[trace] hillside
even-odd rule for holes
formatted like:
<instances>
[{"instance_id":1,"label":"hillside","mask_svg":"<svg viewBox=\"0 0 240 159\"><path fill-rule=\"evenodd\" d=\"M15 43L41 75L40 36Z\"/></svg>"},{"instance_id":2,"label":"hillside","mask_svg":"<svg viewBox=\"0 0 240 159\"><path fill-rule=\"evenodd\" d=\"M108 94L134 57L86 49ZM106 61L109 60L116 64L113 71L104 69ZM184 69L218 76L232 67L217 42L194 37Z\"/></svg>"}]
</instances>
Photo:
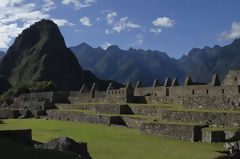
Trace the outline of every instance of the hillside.
<instances>
[{"instance_id":1,"label":"hillside","mask_svg":"<svg viewBox=\"0 0 240 159\"><path fill-rule=\"evenodd\" d=\"M212 48L206 47L202 49L196 48L192 49L188 54L183 56L179 59L170 58L167 54L159 51L129 49L130 50L122 50L117 46L111 46L104 50L100 48L93 48L85 43L70 48L76 56L78 60L82 65L83 68L90 70L98 76L97 77L111 79L123 83L130 81L135 84L138 80L143 81L143 84L148 86L152 84L154 79L157 78L163 83L165 77L171 77L169 78L177 77L181 83L184 81L185 76L190 75L194 81L209 82L213 74L218 73L222 81L226 74L230 70L240 69L240 63L238 62L240 58L240 39L237 39L227 46L221 47L216 45Z\"/></svg>"},{"instance_id":2,"label":"hillside","mask_svg":"<svg viewBox=\"0 0 240 159\"><path fill-rule=\"evenodd\" d=\"M2 51L0 51L0 59L4 57L6 53Z\"/></svg>"},{"instance_id":3,"label":"hillside","mask_svg":"<svg viewBox=\"0 0 240 159\"><path fill-rule=\"evenodd\" d=\"M67 48L64 39L59 30L58 26L50 20L42 20L32 25L30 28L24 30L15 40L13 44L8 50L6 54L0 62L0 75L1 75L8 79L9 83L13 86L18 84L22 82L41 81L53 81L56 85L58 90L79 90L84 82L89 87L91 87L92 83L95 82L99 84L101 89L105 89L110 81L104 81L100 80L93 74L89 71L84 71L79 64L77 59L71 51L71 50Z\"/></svg>"},{"instance_id":4,"label":"hillside","mask_svg":"<svg viewBox=\"0 0 240 159\"><path fill-rule=\"evenodd\" d=\"M85 43L83 43L75 47L70 48L76 56L78 60L82 65L83 68L90 70L98 76L98 77L103 78L114 80L122 83L126 83L130 80L134 85L140 79L144 85L152 85L154 79L157 78L163 82L166 76L172 78L176 76L181 77L181 71L177 67L177 62L175 59L171 58L165 53L157 51L153 51L149 50L146 51L142 50L138 50L130 48L129 50L122 50L117 46L111 46L104 50L100 47L96 48L93 48Z\"/></svg>"},{"instance_id":5,"label":"hillside","mask_svg":"<svg viewBox=\"0 0 240 159\"><path fill-rule=\"evenodd\" d=\"M216 45L212 48L208 47L206 47L202 49L195 48L191 50L187 56L185 56L181 57L178 61L178 65L181 70L186 74L184 75L190 74L194 80L202 81L205 82L209 82L212 76L212 74L216 73L220 75L220 79L224 80L223 79L229 70L239 70L240 68L240 62L239 64L240 56L240 39L236 39L230 44L223 47Z\"/></svg>"}]
</instances>

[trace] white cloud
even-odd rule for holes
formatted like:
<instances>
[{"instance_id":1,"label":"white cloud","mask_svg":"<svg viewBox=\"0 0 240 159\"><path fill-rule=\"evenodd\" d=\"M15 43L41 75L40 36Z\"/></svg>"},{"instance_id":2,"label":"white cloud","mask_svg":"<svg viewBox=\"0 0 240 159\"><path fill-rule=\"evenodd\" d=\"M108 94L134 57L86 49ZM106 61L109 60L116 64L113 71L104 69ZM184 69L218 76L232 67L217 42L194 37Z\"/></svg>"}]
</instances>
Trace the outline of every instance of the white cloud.
<instances>
[{"instance_id":1,"label":"white cloud","mask_svg":"<svg viewBox=\"0 0 240 159\"><path fill-rule=\"evenodd\" d=\"M8 48L8 44L11 42L12 38L16 37L22 30L21 28L18 28L16 23L11 24L7 25L1 24L0 22L0 38L1 36L0 43L0 48Z\"/></svg>"},{"instance_id":2,"label":"white cloud","mask_svg":"<svg viewBox=\"0 0 240 159\"><path fill-rule=\"evenodd\" d=\"M128 20L128 17L123 17L118 20L114 19L117 17L117 13L112 11L107 10L102 13L108 13L105 19L106 19L107 23L107 25L111 26L111 29L106 29L105 32L107 35L111 33L117 32L119 33L124 30L132 31L130 30L132 29L136 29L141 27L140 25L132 23L132 22Z\"/></svg>"},{"instance_id":3,"label":"white cloud","mask_svg":"<svg viewBox=\"0 0 240 159\"><path fill-rule=\"evenodd\" d=\"M90 18L88 17L83 17L80 19L80 23L81 21L82 25L87 26L91 26L92 25L90 21Z\"/></svg>"},{"instance_id":4,"label":"white cloud","mask_svg":"<svg viewBox=\"0 0 240 159\"><path fill-rule=\"evenodd\" d=\"M53 23L55 23L59 26L66 26L64 25L74 26L75 24L69 22L65 19L58 19L52 18L51 20L55 22Z\"/></svg>"},{"instance_id":5,"label":"white cloud","mask_svg":"<svg viewBox=\"0 0 240 159\"><path fill-rule=\"evenodd\" d=\"M171 27L175 24L174 20L169 19L171 18L165 17L160 17L158 18L152 22L154 26L161 27Z\"/></svg>"},{"instance_id":6,"label":"white cloud","mask_svg":"<svg viewBox=\"0 0 240 159\"><path fill-rule=\"evenodd\" d=\"M100 21L102 19L98 17L98 18L95 19L98 21Z\"/></svg>"},{"instance_id":7,"label":"white cloud","mask_svg":"<svg viewBox=\"0 0 240 159\"><path fill-rule=\"evenodd\" d=\"M16 36L22 32L22 30L28 27L32 24L42 19L50 19L54 20L57 24L61 26L66 25L73 25L73 24L64 19L57 19L51 18L51 16L46 13L52 9L53 9L54 5L51 0L48 0L38 1L34 3L29 3L28 1L22 0L1 0L0 3L0 48L8 48L8 46Z\"/></svg>"},{"instance_id":8,"label":"white cloud","mask_svg":"<svg viewBox=\"0 0 240 159\"><path fill-rule=\"evenodd\" d=\"M62 4L69 5L69 4L73 4L75 8L75 9L79 9L91 6L92 4L96 2L96 0L62 0Z\"/></svg>"},{"instance_id":9,"label":"white cloud","mask_svg":"<svg viewBox=\"0 0 240 159\"><path fill-rule=\"evenodd\" d=\"M118 16L117 15L117 13L115 12L110 11L110 13L108 13L106 18L107 22L107 24L111 25L111 23L112 25L114 21L114 17Z\"/></svg>"},{"instance_id":10,"label":"white cloud","mask_svg":"<svg viewBox=\"0 0 240 159\"><path fill-rule=\"evenodd\" d=\"M145 37L141 34L137 34L139 35L136 35L136 41L129 45L130 47L134 47L133 46L142 44L144 42L143 38Z\"/></svg>"},{"instance_id":11,"label":"white cloud","mask_svg":"<svg viewBox=\"0 0 240 159\"><path fill-rule=\"evenodd\" d=\"M44 4L42 6L43 10L46 11L46 12L56 8L55 3L51 0L43 0Z\"/></svg>"},{"instance_id":12,"label":"white cloud","mask_svg":"<svg viewBox=\"0 0 240 159\"><path fill-rule=\"evenodd\" d=\"M101 49L102 47L105 51L109 46L113 45L111 43L107 42L105 42L105 43L101 45Z\"/></svg>"},{"instance_id":13,"label":"white cloud","mask_svg":"<svg viewBox=\"0 0 240 159\"><path fill-rule=\"evenodd\" d=\"M156 34L157 35L158 35L163 31L159 28L155 28L157 29L150 28L152 29L149 29L149 31Z\"/></svg>"},{"instance_id":14,"label":"white cloud","mask_svg":"<svg viewBox=\"0 0 240 159\"><path fill-rule=\"evenodd\" d=\"M117 21L112 29L113 30L118 32L118 33L127 28L128 30L133 29L140 28L140 25L136 24L131 23L133 22L127 21L128 19L128 17L124 17L123 19L122 17L118 23Z\"/></svg>"},{"instance_id":15,"label":"white cloud","mask_svg":"<svg viewBox=\"0 0 240 159\"><path fill-rule=\"evenodd\" d=\"M233 22L231 28L231 30L229 31L225 31L221 32L218 38L219 41L223 41L231 39L240 38L240 22Z\"/></svg>"},{"instance_id":16,"label":"white cloud","mask_svg":"<svg viewBox=\"0 0 240 159\"><path fill-rule=\"evenodd\" d=\"M0 7L13 6L16 4L20 3L24 0L1 0L0 3Z\"/></svg>"},{"instance_id":17,"label":"white cloud","mask_svg":"<svg viewBox=\"0 0 240 159\"><path fill-rule=\"evenodd\" d=\"M106 28L105 32L107 35L111 32L107 29Z\"/></svg>"}]
</instances>

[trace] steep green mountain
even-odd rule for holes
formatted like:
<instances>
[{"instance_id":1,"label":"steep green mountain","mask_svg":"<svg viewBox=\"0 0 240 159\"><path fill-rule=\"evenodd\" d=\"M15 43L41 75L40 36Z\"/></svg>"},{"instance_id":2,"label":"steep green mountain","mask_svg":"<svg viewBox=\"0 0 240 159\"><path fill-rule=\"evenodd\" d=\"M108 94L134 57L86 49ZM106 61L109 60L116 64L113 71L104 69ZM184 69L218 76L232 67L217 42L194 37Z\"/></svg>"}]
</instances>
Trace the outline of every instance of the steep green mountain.
<instances>
[{"instance_id":1,"label":"steep green mountain","mask_svg":"<svg viewBox=\"0 0 240 159\"><path fill-rule=\"evenodd\" d=\"M6 53L2 51L0 51L0 59L4 57Z\"/></svg>"},{"instance_id":2,"label":"steep green mountain","mask_svg":"<svg viewBox=\"0 0 240 159\"><path fill-rule=\"evenodd\" d=\"M103 89L107 87L109 81L104 81L100 80L93 74L89 71L84 71L79 64L77 59L71 51L71 50L66 47L64 40L56 24L49 20L41 20L23 31L15 40L14 44L9 48L5 56L1 59L0 64L0 75L1 75L8 79L9 83L14 86L22 82L43 81L53 81L56 85L58 90L79 90L84 82L89 88L94 81Z\"/></svg>"},{"instance_id":3,"label":"steep green mountain","mask_svg":"<svg viewBox=\"0 0 240 159\"><path fill-rule=\"evenodd\" d=\"M171 58L165 53L157 51L145 50L138 50L130 48L129 50L122 50L115 46L111 46L105 50L98 48L94 48L84 43L70 48L74 53L79 61L85 69L88 69L95 73L98 77L103 78L112 79L125 84L128 80L134 83L139 80L142 80L145 85L152 85L154 77L163 81L165 77L178 77L180 82L184 81L185 76L190 75L194 81L207 82L211 80L212 75L218 73L222 81L229 70L233 70L240 69L240 39L235 40L229 45L223 47L215 46L212 48L208 47L202 48L204 49L195 48L190 51L188 55L185 55L178 59Z\"/></svg>"},{"instance_id":4,"label":"steep green mountain","mask_svg":"<svg viewBox=\"0 0 240 159\"><path fill-rule=\"evenodd\" d=\"M102 78L114 80L122 83L126 83L129 81L135 84L139 80L143 81L143 85L152 85L154 79L157 78L164 82L165 77L170 77L172 78L176 76L181 77L181 71L177 67L177 62L175 59L171 58L165 53L157 51L153 51L149 50L146 51L142 50L138 50L130 48L129 50L123 50L119 49L119 47L114 45L109 47L105 50L99 47L97 48L93 48L85 43L83 43L75 47L70 48L74 53L81 64L83 68L91 70L95 74L99 77Z\"/></svg>"},{"instance_id":5,"label":"steep green mountain","mask_svg":"<svg viewBox=\"0 0 240 159\"><path fill-rule=\"evenodd\" d=\"M181 57L178 61L178 65L180 69L184 72L185 72L185 75L189 74L195 80L201 81L204 82L209 82L212 76L212 74L216 73L219 74L221 80L224 80L223 79L229 70L239 70L240 68L240 39L236 39L230 44L226 46L222 47L216 45L212 48L208 47L206 47L202 49L195 48L191 50L187 56L185 56Z\"/></svg>"}]
</instances>

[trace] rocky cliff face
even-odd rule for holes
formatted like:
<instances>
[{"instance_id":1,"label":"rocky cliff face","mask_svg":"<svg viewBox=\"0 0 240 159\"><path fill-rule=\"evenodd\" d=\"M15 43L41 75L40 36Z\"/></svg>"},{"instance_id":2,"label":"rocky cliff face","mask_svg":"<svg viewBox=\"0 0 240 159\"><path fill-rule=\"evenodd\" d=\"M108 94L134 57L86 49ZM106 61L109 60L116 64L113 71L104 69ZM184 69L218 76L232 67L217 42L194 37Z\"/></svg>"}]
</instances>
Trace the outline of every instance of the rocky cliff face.
<instances>
[{"instance_id":1,"label":"rocky cliff face","mask_svg":"<svg viewBox=\"0 0 240 159\"><path fill-rule=\"evenodd\" d=\"M6 54L0 62L0 74L8 78L11 85L16 85L22 82L41 81L53 81L56 85L58 90L79 90L84 82L89 87L91 87L92 83L95 82L99 84L102 89L107 88L108 81L102 81L98 79L95 75L88 71L84 71L79 64L77 59L71 51L71 50L66 47L63 36L61 34L56 24L49 20L41 20L22 32L22 34L17 37L13 45L9 49Z\"/></svg>"}]
</instances>

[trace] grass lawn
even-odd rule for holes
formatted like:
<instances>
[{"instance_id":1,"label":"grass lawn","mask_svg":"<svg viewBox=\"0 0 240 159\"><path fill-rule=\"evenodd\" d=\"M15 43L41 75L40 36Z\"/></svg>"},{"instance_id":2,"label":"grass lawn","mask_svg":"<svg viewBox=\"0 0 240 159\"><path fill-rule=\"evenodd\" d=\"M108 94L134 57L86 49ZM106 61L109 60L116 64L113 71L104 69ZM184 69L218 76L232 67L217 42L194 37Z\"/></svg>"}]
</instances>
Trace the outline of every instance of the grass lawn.
<instances>
[{"instance_id":1,"label":"grass lawn","mask_svg":"<svg viewBox=\"0 0 240 159\"><path fill-rule=\"evenodd\" d=\"M87 142L88 146L89 152L93 159L211 159L220 155L217 151L225 150L224 149L222 144L192 143L193 142L182 141L171 139L152 136L145 135L141 135L138 130L134 129L130 129L119 127L111 127L103 125L92 124L84 123L77 123L71 122L50 120L32 119L11 119L7 120L3 120L4 124L0 124L0 129L24 129L31 128L33 131L33 140L41 142L46 142L53 138L63 136L67 136L76 140L80 142L80 141Z\"/></svg>"}]
</instances>

